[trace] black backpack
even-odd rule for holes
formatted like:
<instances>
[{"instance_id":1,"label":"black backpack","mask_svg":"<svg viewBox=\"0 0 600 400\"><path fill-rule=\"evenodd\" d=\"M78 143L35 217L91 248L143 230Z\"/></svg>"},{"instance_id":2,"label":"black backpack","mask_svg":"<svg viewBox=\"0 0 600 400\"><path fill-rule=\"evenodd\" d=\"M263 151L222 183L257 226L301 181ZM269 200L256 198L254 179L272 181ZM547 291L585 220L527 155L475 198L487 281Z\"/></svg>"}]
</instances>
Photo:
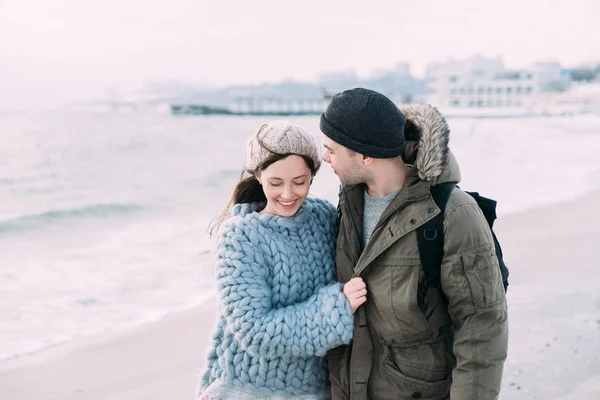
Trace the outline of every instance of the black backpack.
<instances>
[{"instance_id":1,"label":"black backpack","mask_svg":"<svg viewBox=\"0 0 600 400\"><path fill-rule=\"evenodd\" d=\"M431 193L434 201L441 211L438 215L417 229L418 247L421 261L425 275L425 281L423 289L425 294L430 286L441 290L440 277L440 270L444 253L444 233L443 229L444 213L448 199L452 191L456 187L455 183L449 182L436 185L431 187ZM477 192L466 192L474 198L486 219L490 228L494 242L496 255L498 259L505 291L507 291L509 271L504 262L501 248L499 243L493 230L493 224L496 218L496 208L497 202L479 195Z\"/></svg>"}]
</instances>

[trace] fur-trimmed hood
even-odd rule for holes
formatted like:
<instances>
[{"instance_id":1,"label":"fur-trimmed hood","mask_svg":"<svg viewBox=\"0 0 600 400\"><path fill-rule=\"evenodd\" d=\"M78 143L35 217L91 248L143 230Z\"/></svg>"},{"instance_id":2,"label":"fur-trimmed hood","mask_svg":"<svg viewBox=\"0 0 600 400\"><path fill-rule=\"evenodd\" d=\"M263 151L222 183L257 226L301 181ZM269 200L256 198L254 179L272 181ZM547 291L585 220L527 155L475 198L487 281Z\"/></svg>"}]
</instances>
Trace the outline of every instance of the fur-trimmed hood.
<instances>
[{"instance_id":1,"label":"fur-trimmed hood","mask_svg":"<svg viewBox=\"0 0 600 400\"><path fill-rule=\"evenodd\" d=\"M407 164L412 164L421 180L429 181L433 184L452 181L458 183L460 179L460 169L449 148L449 142L450 130L444 116L434 107L427 104L407 104L398 106L406 118L405 133L406 142L404 159Z\"/></svg>"}]
</instances>

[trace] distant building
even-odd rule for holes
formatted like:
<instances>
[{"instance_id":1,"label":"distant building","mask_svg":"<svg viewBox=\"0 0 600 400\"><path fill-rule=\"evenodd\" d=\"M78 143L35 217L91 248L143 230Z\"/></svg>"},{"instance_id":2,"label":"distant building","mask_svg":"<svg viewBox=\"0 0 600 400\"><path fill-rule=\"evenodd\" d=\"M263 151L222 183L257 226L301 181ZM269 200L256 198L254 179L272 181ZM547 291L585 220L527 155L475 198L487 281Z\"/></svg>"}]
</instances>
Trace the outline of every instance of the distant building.
<instances>
[{"instance_id":1,"label":"distant building","mask_svg":"<svg viewBox=\"0 0 600 400\"><path fill-rule=\"evenodd\" d=\"M500 58L489 58L476 57L465 60L454 60L444 63L431 64L426 71L426 80L432 93L428 97L428 102L443 109L454 108L482 108L527 107L534 103L537 96L542 92L563 91L569 87L570 81L570 74L557 63L536 63L532 67L517 71L507 70Z\"/></svg>"},{"instance_id":2,"label":"distant building","mask_svg":"<svg viewBox=\"0 0 600 400\"><path fill-rule=\"evenodd\" d=\"M340 73L320 75L318 83L321 87L325 97L330 98L334 94L344 90L360 86L383 93L396 103L404 102L402 103L412 102L421 95L427 91L424 81L416 79L411 73L409 63L398 63L390 69L380 69L376 70L368 77L362 78L358 78L354 71L348 71Z\"/></svg>"},{"instance_id":3,"label":"distant building","mask_svg":"<svg viewBox=\"0 0 600 400\"><path fill-rule=\"evenodd\" d=\"M591 113L600 114L600 82L594 83L582 83L576 82L571 85L568 91L558 92L548 92L542 93L536 101L536 108L541 109L548 113L556 113L557 111L564 114L587 113Z\"/></svg>"}]
</instances>

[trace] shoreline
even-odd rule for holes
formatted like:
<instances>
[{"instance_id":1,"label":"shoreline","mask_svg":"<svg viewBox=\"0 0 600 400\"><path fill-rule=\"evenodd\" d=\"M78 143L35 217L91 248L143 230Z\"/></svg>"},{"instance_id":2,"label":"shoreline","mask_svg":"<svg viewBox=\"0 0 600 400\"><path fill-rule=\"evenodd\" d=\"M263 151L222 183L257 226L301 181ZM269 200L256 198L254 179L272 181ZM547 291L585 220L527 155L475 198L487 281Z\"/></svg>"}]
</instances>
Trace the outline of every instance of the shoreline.
<instances>
[{"instance_id":1,"label":"shoreline","mask_svg":"<svg viewBox=\"0 0 600 400\"><path fill-rule=\"evenodd\" d=\"M145 331L150 330L156 325L166 324L168 325L177 323L178 320L190 318L192 316L203 315L212 311L207 309L208 303L214 304L215 300L215 296L213 295L206 298L206 303L202 305L194 306L184 310L172 312L155 320L144 322L128 327L123 327L102 333L95 333L79 336L61 342L53 343L32 352L25 352L0 360L0 375L6 371L47 360L68 353L79 351L88 347L95 346L114 341L125 336L141 334Z\"/></svg>"},{"instance_id":2,"label":"shoreline","mask_svg":"<svg viewBox=\"0 0 600 400\"><path fill-rule=\"evenodd\" d=\"M194 309L171 315L159 321L123 331L96 336L54 347L41 352L0 363L0 398L21 399L104 399L119 400L165 398L171 398L168 393L188 393L187 398L192 399L207 349L203 343L210 343L210 337L216 314L215 298L211 298L203 305Z\"/></svg>"}]
</instances>

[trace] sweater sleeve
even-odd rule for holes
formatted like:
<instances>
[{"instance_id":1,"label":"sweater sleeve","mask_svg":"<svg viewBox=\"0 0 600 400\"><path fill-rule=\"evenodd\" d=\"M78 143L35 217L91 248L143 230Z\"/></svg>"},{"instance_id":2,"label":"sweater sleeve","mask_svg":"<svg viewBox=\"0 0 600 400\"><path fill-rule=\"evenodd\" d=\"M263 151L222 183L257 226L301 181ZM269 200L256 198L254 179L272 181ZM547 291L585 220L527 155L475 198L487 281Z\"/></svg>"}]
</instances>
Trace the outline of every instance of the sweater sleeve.
<instances>
[{"instance_id":1,"label":"sweater sleeve","mask_svg":"<svg viewBox=\"0 0 600 400\"><path fill-rule=\"evenodd\" d=\"M267 281L267 274L261 250L239 233L222 236L217 257L218 269L217 276L224 315L229 329L233 332L236 340L245 351L254 356L272 357L283 356L324 356L328 350L350 342L353 331L353 318L350 306L342 292L340 284L334 283L319 290L310 297L305 302L274 309L271 304L271 287Z\"/></svg>"}]
</instances>

